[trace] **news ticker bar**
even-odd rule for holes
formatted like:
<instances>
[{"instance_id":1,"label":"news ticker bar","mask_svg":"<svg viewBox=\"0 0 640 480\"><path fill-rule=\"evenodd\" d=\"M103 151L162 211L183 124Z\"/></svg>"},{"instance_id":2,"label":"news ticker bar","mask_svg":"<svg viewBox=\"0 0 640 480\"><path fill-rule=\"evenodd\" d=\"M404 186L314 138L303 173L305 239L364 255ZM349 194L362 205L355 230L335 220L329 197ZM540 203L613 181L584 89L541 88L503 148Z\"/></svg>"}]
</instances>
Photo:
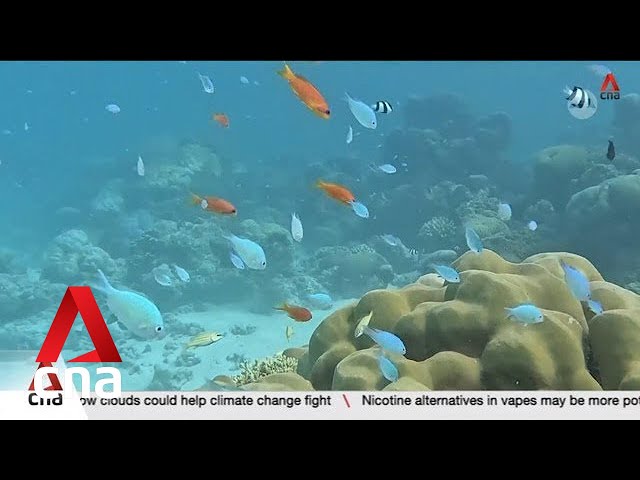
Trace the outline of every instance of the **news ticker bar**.
<instances>
[{"instance_id":1,"label":"news ticker bar","mask_svg":"<svg viewBox=\"0 0 640 480\"><path fill-rule=\"evenodd\" d=\"M58 394L52 398L41 398L32 392L0 392L0 419L63 419L190 419L194 420L215 419L274 419L278 420L305 419L338 419L349 420L372 419L524 419L640 419L640 392L563 392L545 391L523 392L237 392L124 392L118 398L100 398L95 394L81 399L76 392Z\"/></svg>"}]
</instances>

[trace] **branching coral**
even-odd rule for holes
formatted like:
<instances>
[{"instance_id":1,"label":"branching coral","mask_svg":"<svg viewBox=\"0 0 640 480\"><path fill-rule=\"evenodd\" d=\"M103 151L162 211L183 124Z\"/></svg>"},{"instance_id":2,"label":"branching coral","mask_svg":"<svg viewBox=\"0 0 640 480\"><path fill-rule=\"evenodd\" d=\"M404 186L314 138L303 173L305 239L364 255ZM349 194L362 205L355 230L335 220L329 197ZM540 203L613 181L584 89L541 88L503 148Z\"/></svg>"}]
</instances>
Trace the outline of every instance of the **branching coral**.
<instances>
[{"instance_id":1,"label":"branching coral","mask_svg":"<svg viewBox=\"0 0 640 480\"><path fill-rule=\"evenodd\" d=\"M427 250L434 250L449 247L453 244L456 236L456 225L449 217L438 216L432 218L423 225L418 232L418 236L421 241L427 244L426 246Z\"/></svg>"},{"instance_id":2,"label":"branching coral","mask_svg":"<svg viewBox=\"0 0 640 480\"><path fill-rule=\"evenodd\" d=\"M256 382L260 379L269 375L277 373L295 372L297 367L298 362L297 358L287 357L281 354L278 354L262 360L256 360L252 362L244 362L240 364L242 372L233 378L235 382L238 386Z\"/></svg>"}]
</instances>

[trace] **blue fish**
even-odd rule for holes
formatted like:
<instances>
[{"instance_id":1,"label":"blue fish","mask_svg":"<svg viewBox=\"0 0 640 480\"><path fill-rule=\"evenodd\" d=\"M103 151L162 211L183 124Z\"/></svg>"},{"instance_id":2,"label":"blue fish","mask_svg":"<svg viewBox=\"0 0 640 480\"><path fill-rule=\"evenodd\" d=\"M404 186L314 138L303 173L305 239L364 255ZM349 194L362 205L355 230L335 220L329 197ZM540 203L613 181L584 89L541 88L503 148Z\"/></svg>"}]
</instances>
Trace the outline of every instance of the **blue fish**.
<instances>
[{"instance_id":1,"label":"blue fish","mask_svg":"<svg viewBox=\"0 0 640 480\"><path fill-rule=\"evenodd\" d=\"M589 280L583 272L561 260L560 263L564 271L565 280L571 292L578 301L587 301L591 299L591 296Z\"/></svg>"},{"instance_id":2,"label":"blue fish","mask_svg":"<svg viewBox=\"0 0 640 480\"><path fill-rule=\"evenodd\" d=\"M308 298L313 307L321 309L328 309L332 308L333 304L333 300L328 294L320 293L310 294L309 293Z\"/></svg>"},{"instance_id":3,"label":"blue fish","mask_svg":"<svg viewBox=\"0 0 640 480\"><path fill-rule=\"evenodd\" d=\"M591 311L596 315L603 313L604 309L600 302L591 299L586 302L589 309Z\"/></svg>"},{"instance_id":4,"label":"blue fish","mask_svg":"<svg viewBox=\"0 0 640 480\"><path fill-rule=\"evenodd\" d=\"M391 382L397 381L399 377L399 373L397 367L381 352L378 358L379 367L384 378Z\"/></svg>"},{"instance_id":5,"label":"blue fish","mask_svg":"<svg viewBox=\"0 0 640 480\"><path fill-rule=\"evenodd\" d=\"M465 236L467 245L470 250L476 253L481 253L483 250L483 244L479 236L471 226L467 226L465 229Z\"/></svg>"},{"instance_id":6,"label":"blue fish","mask_svg":"<svg viewBox=\"0 0 640 480\"><path fill-rule=\"evenodd\" d=\"M505 308L508 314L507 318L512 318L525 325L541 323L544 319L544 315L539 308L532 304L523 304L512 308Z\"/></svg>"},{"instance_id":7,"label":"blue fish","mask_svg":"<svg viewBox=\"0 0 640 480\"><path fill-rule=\"evenodd\" d=\"M377 344L384 350L394 353L402 355L406 354L406 348L401 339L392 333L365 326L362 333L366 334Z\"/></svg>"},{"instance_id":8,"label":"blue fish","mask_svg":"<svg viewBox=\"0 0 640 480\"><path fill-rule=\"evenodd\" d=\"M441 277L445 280L450 283L460 283L460 279L459 274L454 268L442 265L432 265L432 267L438 274Z\"/></svg>"},{"instance_id":9,"label":"blue fish","mask_svg":"<svg viewBox=\"0 0 640 480\"><path fill-rule=\"evenodd\" d=\"M362 218L369 218L369 212L366 206L363 204L354 200L354 201L350 202L351 206L353 210L356 214L357 215Z\"/></svg>"}]
</instances>

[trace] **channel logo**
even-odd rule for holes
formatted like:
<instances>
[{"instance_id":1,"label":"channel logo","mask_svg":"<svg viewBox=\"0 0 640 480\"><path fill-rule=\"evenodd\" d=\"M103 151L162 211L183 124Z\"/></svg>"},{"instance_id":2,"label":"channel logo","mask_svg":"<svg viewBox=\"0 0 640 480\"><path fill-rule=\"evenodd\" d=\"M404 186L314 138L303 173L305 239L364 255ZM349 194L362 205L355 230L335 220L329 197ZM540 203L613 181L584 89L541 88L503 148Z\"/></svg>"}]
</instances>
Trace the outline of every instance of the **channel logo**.
<instances>
[{"instance_id":1,"label":"channel logo","mask_svg":"<svg viewBox=\"0 0 640 480\"><path fill-rule=\"evenodd\" d=\"M603 100L620 100L620 89L618 85L617 81L613 73L609 71L606 75L601 87L600 92L600 98Z\"/></svg>"},{"instance_id":2,"label":"channel logo","mask_svg":"<svg viewBox=\"0 0 640 480\"><path fill-rule=\"evenodd\" d=\"M66 368L64 372L64 382L60 382L59 369L53 365L58 360L76 319L79 314L93 343L95 349L68 361L70 363L74 362L95 363L111 362L118 363L122 361L119 353L98 306L90 287L84 286L72 286L68 287L36 359L38 366L28 390L34 392L29 395L29 405L62 405L63 396L70 397L74 396L73 385L74 375L79 375L81 382L81 393L84 398L90 394L91 386L91 374L88 368L82 367ZM119 369L112 367L97 367L96 374L107 376L97 380L95 386L96 395L103 398L112 398L121 396L121 375ZM104 388L108 385L112 386L110 392ZM45 387L45 379L49 380L49 385Z\"/></svg>"}]
</instances>

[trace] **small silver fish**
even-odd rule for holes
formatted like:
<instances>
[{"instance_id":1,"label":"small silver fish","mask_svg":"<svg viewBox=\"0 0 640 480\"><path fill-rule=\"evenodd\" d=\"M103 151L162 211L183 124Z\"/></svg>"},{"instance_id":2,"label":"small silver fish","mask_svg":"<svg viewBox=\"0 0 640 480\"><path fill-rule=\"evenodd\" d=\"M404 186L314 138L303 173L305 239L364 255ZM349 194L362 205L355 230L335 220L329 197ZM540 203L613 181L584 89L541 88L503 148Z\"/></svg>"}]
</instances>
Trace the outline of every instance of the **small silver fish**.
<instances>
[{"instance_id":1,"label":"small silver fish","mask_svg":"<svg viewBox=\"0 0 640 480\"><path fill-rule=\"evenodd\" d=\"M369 212L367 208L364 204L361 203L356 201L352 201L351 204L353 210L356 214L358 216L362 218L369 218Z\"/></svg>"},{"instance_id":2,"label":"small silver fish","mask_svg":"<svg viewBox=\"0 0 640 480\"><path fill-rule=\"evenodd\" d=\"M139 176L144 176L145 174L145 167L141 156L139 154L138 158L137 167L137 172Z\"/></svg>"},{"instance_id":3,"label":"small silver fish","mask_svg":"<svg viewBox=\"0 0 640 480\"><path fill-rule=\"evenodd\" d=\"M208 76L198 73L198 76L201 82L203 90L207 93L212 95L215 91L215 89L210 78Z\"/></svg>"},{"instance_id":4,"label":"small silver fish","mask_svg":"<svg viewBox=\"0 0 640 480\"><path fill-rule=\"evenodd\" d=\"M353 139L353 130L351 126L349 126L349 127L346 138L346 143L348 144L352 143Z\"/></svg>"},{"instance_id":5,"label":"small silver fish","mask_svg":"<svg viewBox=\"0 0 640 480\"><path fill-rule=\"evenodd\" d=\"M188 272L184 269L173 263L173 267L176 274L180 280L186 283L190 282L190 276Z\"/></svg>"},{"instance_id":6,"label":"small silver fish","mask_svg":"<svg viewBox=\"0 0 640 480\"><path fill-rule=\"evenodd\" d=\"M450 283L460 283L460 279L459 274L454 268L448 266L442 265L432 265L432 267L438 274L441 277L445 280Z\"/></svg>"},{"instance_id":7,"label":"small silver fish","mask_svg":"<svg viewBox=\"0 0 640 480\"><path fill-rule=\"evenodd\" d=\"M483 252L483 245L481 240L479 236L471 226L467 226L465 229L465 234L466 242L468 247L472 252L479 253Z\"/></svg>"},{"instance_id":8,"label":"small silver fish","mask_svg":"<svg viewBox=\"0 0 640 480\"><path fill-rule=\"evenodd\" d=\"M375 112L370 106L360 100L350 97L348 93L345 93L345 99L347 102L350 110L359 123L366 128L372 129L376 129L377 123Z\"/></svg>"},{"instance_id":9,"label":"small silver fish","mask_svg":"<svg viewBox=\"0 0 640 480\"><path fill-rule=\"evenodd\" d=\"M598 315L604 312L603 305L602 307L601 303L595 300L590 299L586 302L589 309L591 311L596 315Z\"/></svg>"},{"instance_id":10,"label":"small silver fish","mask_svg":"<svg viewBox=\"0 0 640 480\"><path fill-rule=\"evenodd\" d=\"M391 382L397 381L399 377L399 373L397 368L390 359L385 356L382 352L379 354L378 361L379 367L384 378Z\"/></svg>"},{"instance_id":11,"label":"small silver fish","mask_svg":"<svg viewBox=\"0 0 640 480\"><path fill-rule=\"evenodd\" d=\"M390 164L385 164L377 166L377 169L382 172L388 174L393 174L397 172L397 171L396 167Z\"/></svg>"},{"instance_id":12,"label":"small silver fish","mask_svg":"<svg viewBox=\"0 0 640 480\"><path fill-rule=\"evenodd\" d=\"M247 77L243 76L240 76L240 81L241 83L246 85L250 83L250 82Z\"/></svg>"},{"instance_id":13,"label":"small silver fish","mask_svg":"<svg viewBox=\"0 0 640 480\"><path fill-rule=\"evenodd\" d=\"M121 108L116 104L109 104L104 108L109 112L115 114L117 114L121 112Z\"/></svg>"},{"instance_id":14,"label":"small silver fish","mask_svg":"<svg viewBox=\"0 0 640 480\"><path fill-rule=\"evenodd\" d=\"M524 304L511 308L505 308L505 311L508 313L507 317L515 320L525 325L541 323L544 319L544 315L539 308L532 304Z\"/></svg>"},{"instance_id":15,"label":"small silver fish","mask_svg":"<svg viewBox=\"0 0 640 480\"><path fill-rule=\"evenodd\" d=\"M154 278L158 284L159 284L166 287L170 287L173 285L173 281L171 279L167 274L158 272L159 271L155 271L154 274Z\"/></svg>"},{"instance_id":16,"label":"small silver fish","mask_svg":"<svg viewBox=\"0 0 640 480\"><path fill-rule=\"evenodd\" d=\"M572 266L561 260L560 263L563 270L564 271L565 281L571 292L578 301L587 301L591 299L590 283L585 274L580 270Z\"/></svg>"},{"instance_id":17,"label":"small silver fish","mask_svg":"<svg viewBox=\"0 0 640 480\"><path fill-rule=\"evenodd\" d=\"M387 244L393 247L398 246L399 242L399 239L393 235L389 234L385 234L381 235L381 237Z\"/></svg>"},{"instance_id":18,"label":"small silver fish","mask_svg":"<svg viewBox=\"0 0 640 480\"><path fill-rule=\"evenodd\" d=\"M383 349L393 353L396 353L400 355L406 355L406 347L401 339L393 333L365 326L362 333L366 334L368 336Z\"/></svg>"}]
</instances>

